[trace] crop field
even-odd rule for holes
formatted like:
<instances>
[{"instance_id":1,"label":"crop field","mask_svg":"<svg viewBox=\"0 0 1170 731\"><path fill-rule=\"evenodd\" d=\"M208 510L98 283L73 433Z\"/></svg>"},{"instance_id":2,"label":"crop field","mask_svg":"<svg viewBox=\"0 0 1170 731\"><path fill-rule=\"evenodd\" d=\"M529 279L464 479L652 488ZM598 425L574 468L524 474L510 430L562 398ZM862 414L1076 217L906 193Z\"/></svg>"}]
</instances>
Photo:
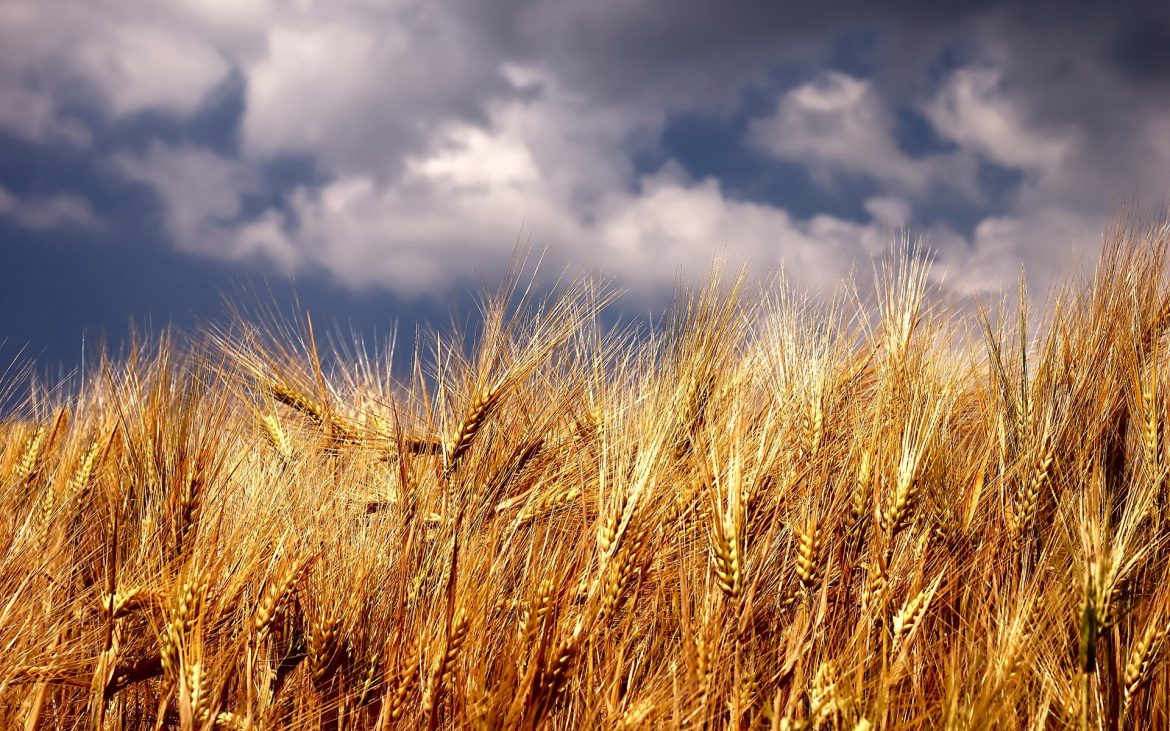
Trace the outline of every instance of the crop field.
<instances>
[{"instance_id":1,"label":"crop field","mask_svg":"<svg viewBox=\"0 0 1170 731\"><path fill-rule=\"evenodd\" d=\"M933 295L925 259L905 252L878 269L874 294L825 303L715 273L707 286L680 287L670 317L650 330L603 329L598 317L613 295L583 279L538 289L515 267L469 328L418 334L410 367L390 369L391 357L332 341L305 316L277 323L243 316L200 334L149 336L119 357L95 358L67 385L9 376L10 410L0 429L0 726L15 729L797 729L1166 728L1170 723L1170 565L1170 352L1170 228L1118 225L1108 231L1100 261L1050 296L1011 295L980 308L942 305Z\"/></svg>"}]
</instances>

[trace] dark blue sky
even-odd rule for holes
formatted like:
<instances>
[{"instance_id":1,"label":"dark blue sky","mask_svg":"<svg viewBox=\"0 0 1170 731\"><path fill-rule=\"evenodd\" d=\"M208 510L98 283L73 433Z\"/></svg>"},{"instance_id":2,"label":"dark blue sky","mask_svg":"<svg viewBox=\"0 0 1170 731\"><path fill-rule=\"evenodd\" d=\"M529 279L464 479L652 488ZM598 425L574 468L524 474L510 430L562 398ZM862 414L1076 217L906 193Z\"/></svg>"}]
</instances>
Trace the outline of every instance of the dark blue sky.
<instances>
[{"instance_id":1,"label":"dark blue sky","mask_svg":"<svg viewBox=\"0 0 1170 731\"><path fill-rule=\"evenodd\" d=\"M1158 216L1170 197L1170 28L1165 11L1096 3L1011 5L992 3L846 3L834 5L680 2L666 15L652 2L358 3L303 4L269 0L176 0L144 6L130 1L8 0L0 19L0 363L27 356L45 373L77 364L84 338L124 344L131 320L149 328L223 321L223 297L292 312L294 298L315 315L376 341L398 324L401 353L415 327L473 311L471 292L499 279L519 237L548 250L546 272L590 270L630 292L610 317L662 306L681 271L701 277L718 250L762 275L782 267L796 285L824 293L850 269L866 273L904 229L935 251L937 284L957 297L994 296L1024 265L1040 290L1093 252L1110 214L1125 202Z\"/></svg>"}]
</instances>

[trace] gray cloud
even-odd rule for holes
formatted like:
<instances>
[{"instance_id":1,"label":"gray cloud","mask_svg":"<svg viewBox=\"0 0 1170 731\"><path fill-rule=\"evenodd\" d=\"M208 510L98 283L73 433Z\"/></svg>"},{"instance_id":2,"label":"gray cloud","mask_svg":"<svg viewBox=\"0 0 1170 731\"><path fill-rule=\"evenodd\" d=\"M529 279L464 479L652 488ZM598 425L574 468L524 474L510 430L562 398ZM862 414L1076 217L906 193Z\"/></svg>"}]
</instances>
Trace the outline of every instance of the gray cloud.
<instances>
[{"instance_id":1,"label":"gray cloud","mask_svg":"<svg viewBox=\"0 0 1170 731\"><path fill-rule=\"evenodd\" d=\"M1170 29L1163 18L1138 17L1127 22L1118 31L1110 43L1110 56L1122 72L1134 78L1144 81L1170 82Z\"/></svg>"}]
</instances>

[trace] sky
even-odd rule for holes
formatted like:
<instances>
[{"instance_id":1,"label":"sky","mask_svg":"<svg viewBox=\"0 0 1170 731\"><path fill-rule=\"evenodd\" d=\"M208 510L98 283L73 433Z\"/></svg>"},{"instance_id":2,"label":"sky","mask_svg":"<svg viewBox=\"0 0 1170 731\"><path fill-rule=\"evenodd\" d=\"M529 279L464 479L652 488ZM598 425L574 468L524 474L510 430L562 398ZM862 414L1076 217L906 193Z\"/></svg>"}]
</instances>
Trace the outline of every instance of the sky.
<instances>
[{"instance_id":1,"label":"sky","mask_svg":"<svg viewBox=\"0 0 1170 731\"><path fill-rule=\"evenodd\" d=\"M363 0L6 0L0 3L0 362L24 357L60 371L78 364L84 342L124 343L129 326L194 328L224 318L224 300L262 301L287 310L295 300L317 318L374 339L449 320L473 309L469 294L499 281L519 241L543 252L546 277L588 271L627 293L617 307L643 313L666 304L680 279L703 279L716 255L762 279L781 269L790 283L821 297L847 277L872 278L873 265L904 237L920 241L934 258L933 283L946 295L974 302L1015 285L1022 265L1039 295L1094 256L1106 225L1121 210L1161 216L1170 200L1170 10L1166 4L1063 2L701 2L697 0L496 0L492 2Z\"/></svg>"}]
</instances>

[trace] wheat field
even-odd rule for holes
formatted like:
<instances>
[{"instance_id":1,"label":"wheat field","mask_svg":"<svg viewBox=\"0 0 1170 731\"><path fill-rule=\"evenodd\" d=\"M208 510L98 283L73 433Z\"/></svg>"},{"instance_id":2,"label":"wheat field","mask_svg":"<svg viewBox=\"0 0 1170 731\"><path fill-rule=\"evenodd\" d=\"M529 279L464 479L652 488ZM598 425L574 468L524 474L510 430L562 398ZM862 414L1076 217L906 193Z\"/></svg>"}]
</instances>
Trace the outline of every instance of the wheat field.
<instances>
[{"instance_id":1,"label":"wheat field","mask_svg":"<svg viewBox=\"0 0 1170 731\"><path fill-rule=\"evenodd\" d=\"M1023 291L980 310L944 306L934 297L923 257L894 256L878 271L875 296L812 304L777 284L761 289L715 274L707 287L680 288L671 317L652 332L602 328L597 317L613 295L584 279L536 291L515 267L471 329L420 334L411 368L394 371L390 357L319 340L308 318L284 325L237 319L198 336L146 338L123 357L99 359L69 387L21 379L6 386L25 395L0 428L0 723L13 729L796 729L1163 728L1170 725L1168 538L1170 365L1164 331L1170 327L1170 227L1115 225L1097 266L1030 309Z\"/></svg>"}]
</instances>

